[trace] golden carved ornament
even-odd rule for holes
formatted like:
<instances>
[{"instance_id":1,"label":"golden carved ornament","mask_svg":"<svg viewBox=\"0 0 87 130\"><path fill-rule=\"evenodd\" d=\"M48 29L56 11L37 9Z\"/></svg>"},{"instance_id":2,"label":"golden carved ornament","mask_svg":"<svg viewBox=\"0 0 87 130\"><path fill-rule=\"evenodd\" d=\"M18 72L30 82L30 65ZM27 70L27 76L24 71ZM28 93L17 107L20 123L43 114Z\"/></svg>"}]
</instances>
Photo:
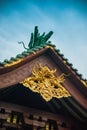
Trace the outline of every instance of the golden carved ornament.
<instances>
[{"instance_id":1,"label":"golden carved ornament","mask_svg":"<svg viewBox=\"0 0 87 130\"><path fill-rule=\"evenodd\" d=\"M49 48L54 51L54 47L53 47L49 45L48 45L44 48Z\"/></svg>"},{"instance_id":2,"label":"golden carved ornament","mask_svg":"<svg viewBox=\"0 0 87 130\"><path fill-rule=\"evenodd\" d=\"M32 72L31 76L27 78L23 81L21 83L25 86L27 87L34 92L40 93L40 94L43 98L44 99L47 101L51 100L54 97L59 98L63 97L67 97L70 96L69 92L64 88L62 84L65 80L66 74L64 74L64 73L59 76L58 77L53 74L56 72L56 69L52 70L50 70L47 66L35 65L32 70Z\"/></svg>"},{"instance_id":3,"label":"golden carved ornament","mask_svg":"<svg viewBox=\"0 0 87 130\"><path fill-rule=\"evenodd\" d=\"M16 61L11 62L13 63L8 63L3 66L5 67L9 67L17 64L21 62L23 60L21 59L20 59Z\"/></svg>"},{"instance_id":4,"label":"golden carved ornament","mask_svg":"<svg viewBox=\"0 0 87 130\"><path fill-rule=\"evenodd\" d=\"M87 86L87 81L81 80L81 81L86 88Z\"/></svg>"}]
</instances>

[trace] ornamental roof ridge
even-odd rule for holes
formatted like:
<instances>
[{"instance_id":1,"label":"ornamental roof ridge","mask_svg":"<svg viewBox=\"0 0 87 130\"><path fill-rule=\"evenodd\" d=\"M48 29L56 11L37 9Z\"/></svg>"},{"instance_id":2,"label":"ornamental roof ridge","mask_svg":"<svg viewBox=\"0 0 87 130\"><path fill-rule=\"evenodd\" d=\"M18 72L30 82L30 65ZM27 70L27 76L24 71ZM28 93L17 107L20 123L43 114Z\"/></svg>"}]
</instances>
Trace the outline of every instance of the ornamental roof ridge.
<instances>
[{"instance_id":1,"label":"ornamental roof ridge","mask_svg":"<svg viewBox=\"0 0 87 130\"><path fill-rule=\"evenodd\" d=\"M21 54L17 54L15 58L13 57L10 58L10 60L6 59L2 62L0 62L0 66L8 66L13 65L13 63L14 61L14 64L19 63L20 60L21 62L21 59L30 54L34 53L34 52L39 50L40 49L45 47L46 46L51 44L51 41L48 41L48 40L51 36L53 33L53 31L48 32L50 33L45 34L45 31L41 36L38 29L38 26L35 26L34 31L34 33L31 33L30 41L29 42L28 47L25 47L25 43L22 41L17 43L24 45L23 46L25 50L25 52L24 50Z\"/></svg>"},{"instance_id":2,"label":"ornamental roof ridge","mask_svg":"<svg viewBox=\"0 0 87 130\"><path fill-rule=\"evenodd\" d=\"M61 58L66 65L69 66L72 71L75 72L75 73L80 79L83 84L87 87L87 79L84 79L82 74L80 74L76 68L74 68L72 63L70 63L68 59L64 57L64 54L60 52L60 50L55 48L57 47L55 45L54 49Z\"/></svg>"},{"instance_id":3,"label":"ornamental roof ridge","mask_svg":"<svg viewBox=\"0 0 87 130\"><path fill-rule=\"evenodd\" d=\"M83 75L81 73L80 75L77 69L73 67L73 64L69 62L67 58L64 57L64 54L61 53L59 49L55 48L57 47L51 43L52 42L47 40L52 36L53 32L53 31L48 32L50 33L45 34L45 31L41 36L38 30L38 26L35 26L34 31L34 33L31 33L30 41L27 48L26 46L25 48L25 45L23 41L17 43L24 45L23 46L25 50L20 54L17 54L15 58L13 57L10 58L10 60L6 59L2 62L0 62L0 66L1 68L3 67L7 67L17 64L23 60L23 58L29 55L34 53L43 48L49 48L55 51L60 57L63 61L64 63L65 64L70 67L70 68L74 73L75 71L75 73L80 79L83 84L87 87L87 79L85 79L81 76Z\"/></svg>"}]
</instances>

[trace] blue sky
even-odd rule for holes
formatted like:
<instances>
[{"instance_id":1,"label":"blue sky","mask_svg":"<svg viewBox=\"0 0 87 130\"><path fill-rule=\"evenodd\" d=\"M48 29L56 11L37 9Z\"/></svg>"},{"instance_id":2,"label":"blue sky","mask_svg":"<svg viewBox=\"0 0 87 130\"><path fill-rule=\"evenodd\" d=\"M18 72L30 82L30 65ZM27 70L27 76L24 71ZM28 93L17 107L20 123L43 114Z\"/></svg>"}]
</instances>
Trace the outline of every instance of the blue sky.
<instances>
[{"instance_id":1,"label":"blue sky","mask_svg":"<svg viewBox=\"0 0 87 130\"><path fill-rule=\"evenodd\" d=\"M0 0L0 61L2 61L5 59L10 59L10 57L14 57L18 54L25 50L24 49L20 44L19 46L18 41L24 41L27 47L30 38L30 34L33 30L36 24L39 28L40 33L46 32L47 33L52 30L54 33L50 40L52 41L52 43L56 45L56 48L60 49L61 53L63 53L66 58L68 58L70 63L73 63L74 68L77 68L79 73L83 74L83 78L87 78L87 59L86 61L87 55L87 5L87 1L85 0Z\"/></svg>"}]
</instances>

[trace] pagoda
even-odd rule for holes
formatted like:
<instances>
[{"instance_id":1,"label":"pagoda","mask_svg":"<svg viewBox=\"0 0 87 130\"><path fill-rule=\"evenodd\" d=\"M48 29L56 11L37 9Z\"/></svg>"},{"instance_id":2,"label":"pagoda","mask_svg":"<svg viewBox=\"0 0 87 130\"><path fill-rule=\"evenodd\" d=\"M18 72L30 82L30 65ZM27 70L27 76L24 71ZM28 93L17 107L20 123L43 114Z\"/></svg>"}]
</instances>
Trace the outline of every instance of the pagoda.
<instances>
[{"instance_id":1,"label":"pagoda","mask_svg":"<svg viewBox=\"0 0 87 130\"><path fill-rule=\"evenodd\" d=\"M83 79L81 74L78 73L77 69L74 68L72 64L68 62L68 59L66 59L59 49L56 49L56 46L52 44L49 40L49 39L53 33L51 30L48 34L43 33L42 35L40 34L37 26L35 26L34 33L31 33L30 43L29 41L28 47L26 47L24 41L18 43L22 44L24 48L24 52L20 54L16 55L16 57L11 57L9 61L7 59L2 62L0 62L0 130L87 130L87 83L86 79Z\"/></svg>"}]
</instances>

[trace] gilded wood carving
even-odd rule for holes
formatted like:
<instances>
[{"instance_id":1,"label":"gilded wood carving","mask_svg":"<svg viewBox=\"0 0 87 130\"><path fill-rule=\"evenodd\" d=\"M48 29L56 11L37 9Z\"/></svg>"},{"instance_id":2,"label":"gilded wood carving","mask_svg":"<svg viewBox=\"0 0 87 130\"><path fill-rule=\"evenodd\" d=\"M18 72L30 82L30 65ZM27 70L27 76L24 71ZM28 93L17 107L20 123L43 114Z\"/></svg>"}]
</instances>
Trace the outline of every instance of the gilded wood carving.
<instances>
[{"instance_id":1,"label":"gilded wood carving","mask_svg":"<svg viewBox=\"0 0 87 130\"><path fill-rule=\"evenodd\" d=\"M55 76L56 69L52 70L49 69L49 67L40 65L41 64L37 65L37 64L33 67L31 76L30 76L20 83L24 84L23 85L27 87L34 92L40 93L40 94L43 98L44 99L47 101L51 100L54 97L58 98L70 96L69 92L64 88L62 83L65 81L65 77L68 75L64 74L64 73L57 77L58 76Z\"/></svg>"}]
</instances>

